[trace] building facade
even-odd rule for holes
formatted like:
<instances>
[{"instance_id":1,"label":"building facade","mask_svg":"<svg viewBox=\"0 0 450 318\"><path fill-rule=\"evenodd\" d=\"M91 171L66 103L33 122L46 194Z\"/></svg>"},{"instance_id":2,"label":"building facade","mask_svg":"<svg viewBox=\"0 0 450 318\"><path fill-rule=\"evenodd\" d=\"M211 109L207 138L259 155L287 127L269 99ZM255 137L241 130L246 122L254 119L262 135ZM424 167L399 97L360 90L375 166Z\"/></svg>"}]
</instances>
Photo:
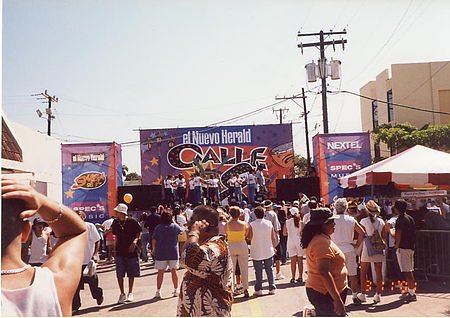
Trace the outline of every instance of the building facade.
<instances>
[{"instance_id":1,"label":"building facade","mask_svg":"<svg viewBox=\"0 0 450 318\"><path fill-rule=\"evenodd\" d=\"M387 69L380 73L374 81L370 81L360 89L360 94L381 101L385 101L385 103L374 101L361 97L360 101L362 130L371 132L381 124L392 122L407 122L420 128L427 124L431 125L448 124L450 120L450 115L419 111L393 105L395 103L440 112L450 112L450 60L441 62L396 64L391 65L391 75ZM378 145L372 142L371 157L390 157L390 152L386 145L382 144Z\"/></svg>"}]
</instances>

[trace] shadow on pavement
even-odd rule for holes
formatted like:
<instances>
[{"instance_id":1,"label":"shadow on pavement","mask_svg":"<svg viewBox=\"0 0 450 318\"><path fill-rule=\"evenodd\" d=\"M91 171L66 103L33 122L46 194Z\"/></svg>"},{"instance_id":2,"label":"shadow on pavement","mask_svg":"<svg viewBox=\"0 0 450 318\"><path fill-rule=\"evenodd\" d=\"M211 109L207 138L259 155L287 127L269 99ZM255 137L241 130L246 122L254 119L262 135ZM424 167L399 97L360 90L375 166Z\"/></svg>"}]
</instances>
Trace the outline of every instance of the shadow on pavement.
<instances>
[{"instance_id":1,"label":"shadow on pavement","mask_svg":"<svg viewBox=\"0 0 450 318\"><path fill-rule=\"evenodd\" d=\"M98 306L90 307L78 310L75 315L81 315L100 311L100 310L115 306L118 304L110 304L108 305Z\"/></svg>"},{"instance_id":2,"label":"shadow on pavement","mask_svg":"<svg viewBox=\"0 0 450 318\"><path fill-rule=\"evenodd\" d=\"M298 312L293 314L292 316L297 317L303 317L303 310Z\"/></svg>"},{"instance_id":3,"label":"shadow on pavement","mask_svg":"<svg viewBox=\"0 0 450 318\"><path fill-rule=\"evenodd\" d=\"M175 297L169 297L165 298L161 298L159 299L155 298L139 301L134 302L130 302L123 304L118 304L114 307L109 310L110 311L118 311L123 310L130 309L144 305L150 304L152 303L159 302L167 300L174 298Z\"/></svg>"}]
</instances>

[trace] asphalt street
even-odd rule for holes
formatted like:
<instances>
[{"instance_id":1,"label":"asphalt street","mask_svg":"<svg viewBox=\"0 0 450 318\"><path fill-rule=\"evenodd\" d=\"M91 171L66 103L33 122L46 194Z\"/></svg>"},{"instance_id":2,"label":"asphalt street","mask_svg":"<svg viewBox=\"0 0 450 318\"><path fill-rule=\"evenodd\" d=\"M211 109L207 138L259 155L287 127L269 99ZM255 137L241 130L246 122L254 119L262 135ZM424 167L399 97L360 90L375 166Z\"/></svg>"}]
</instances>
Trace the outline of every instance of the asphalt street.
<instances>
[{"instance_id":1,"label":"asphalt street","mask_svg":"<svg viewBox=\"0 0 450 318\"><path fill-rule=\"evenodd\" d=\"M149 262L141 264L141 276L135 280L134 301L123 304L117 304L119 291L115 275L115 264L100 263L98 267L100 286L104 291L104 301L102 305L98 306L90 294L88 284L81 292L82 306L76 316L96 316L151 317L156 316L175 317L178 299L172 296L173 288L169 272L165 274L163 286L161 290L162 299L154 299L156 288L156 271ZM418 281L417 302L406 303L399 300L400 290L384 290L381 303L372 304L373 291L369 293L368 302L359 306L351 305L351 295L347 299L347 309L349 317L435 317L450 316L450 286L442 281ZM304 307L309 305L306 294L304 285L299 283L290 284L290 265L282 265L282 272L286 278L276 281L277 291L275 295L268 295L267 283L263 283L264 295L259 297L252 296L255 275L251 261L249 265L250 289L250 298L245 299L240 296L235 297L232 309L232 316L239 317L255 317L264 316L269 317L302 316ZM178 274L181 281L185 270L179 269Z\"/></svg>"}]
</instances>

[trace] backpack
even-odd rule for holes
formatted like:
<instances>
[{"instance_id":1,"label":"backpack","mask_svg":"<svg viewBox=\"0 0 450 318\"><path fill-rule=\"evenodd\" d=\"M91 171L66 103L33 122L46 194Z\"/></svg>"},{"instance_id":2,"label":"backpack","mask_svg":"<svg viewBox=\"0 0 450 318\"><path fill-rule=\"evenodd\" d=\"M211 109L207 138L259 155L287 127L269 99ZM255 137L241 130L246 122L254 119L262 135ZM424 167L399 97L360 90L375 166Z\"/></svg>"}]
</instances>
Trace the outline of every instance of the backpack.
<instances>
[{"instance_id":1,"label":"backpack","mask_svg":"<svg viewBox=\"0 0 450 318\"><path fill-rule=\"evenodd\" d=\"M374 230L372 236L368 236L368 241L369 241L372 248L375 252L375 254L382 254L382 253L386 247L386 243L383 239L379 233L378 229L375 229L375 228L372 222L372 226ZM369 252L369 256L371 256Z\"/></svg>"}]
</instances>

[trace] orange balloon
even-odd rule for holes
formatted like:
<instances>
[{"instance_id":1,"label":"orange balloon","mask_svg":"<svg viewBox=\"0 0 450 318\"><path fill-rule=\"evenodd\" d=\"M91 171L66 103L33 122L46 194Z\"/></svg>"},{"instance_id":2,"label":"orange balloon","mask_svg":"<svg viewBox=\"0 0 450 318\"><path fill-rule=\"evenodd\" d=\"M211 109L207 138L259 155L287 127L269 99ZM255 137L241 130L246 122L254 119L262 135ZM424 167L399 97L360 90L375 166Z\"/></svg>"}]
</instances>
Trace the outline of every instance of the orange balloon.
<instances>
[{"instance_id":1,"label":"orange balloon","mask_svg":"<svg viewBox=\"0 0 450 318\"><path fill-rule=\"evenodd\" d=\"M125 202L125 203L129 204L131 201L132 203L133 197L130 193L126 193L123 198Z\"/></svg>"}]
</instances>

